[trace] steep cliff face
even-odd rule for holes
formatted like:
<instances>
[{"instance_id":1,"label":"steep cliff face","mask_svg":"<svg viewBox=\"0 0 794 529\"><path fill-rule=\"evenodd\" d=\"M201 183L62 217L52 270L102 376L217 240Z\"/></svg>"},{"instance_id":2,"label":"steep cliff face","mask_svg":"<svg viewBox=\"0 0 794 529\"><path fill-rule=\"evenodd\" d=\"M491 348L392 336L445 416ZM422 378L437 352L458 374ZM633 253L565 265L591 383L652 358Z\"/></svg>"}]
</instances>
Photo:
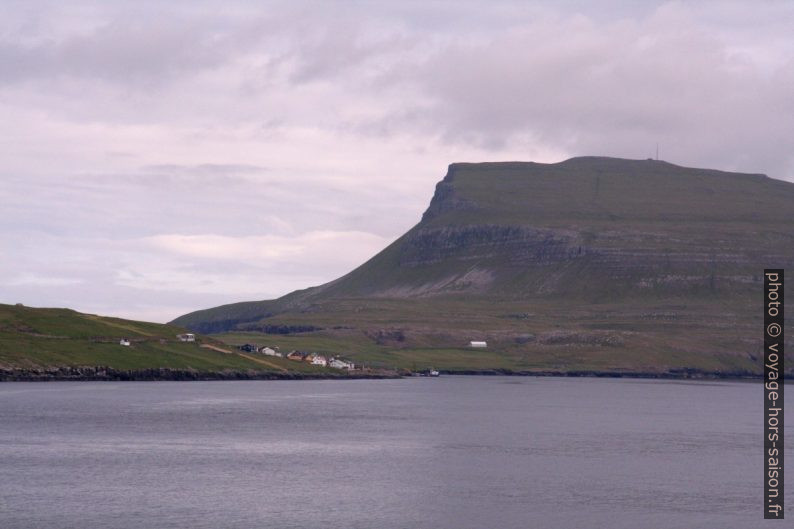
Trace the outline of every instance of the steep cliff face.
<instances>
[{"instance_id":1,"label":"steep cliff face","mask_svg":"<svg viewBox=\"0 0 794 529\"><path fill-rule=\"evenodd\" d=\"M582 245L583 241L579 233L571 230L540 229L523 226L499 225L473 225L469 226L453 226L437 228L421 228L408 237L400 250L399 267L419 267L456 260L461 262L472 261L484 261L497 257L504 256L508 265L532 266L565 262L582 257L587 254L587 246Z\"/></svg>"},{"instance_id":2,"label":"steep cliff face","mask_svg":"<svg viewBox=\"0 0 794 529\"><path fill-rule=\"evenodd\" d=\"M794 184L756 175L685 168L663 162L587 157L554 164L518 163L451 164L418 225L359 268L331 283L289 295L274 301L225 306L180 317L174 322L206 332L232 328L238 323L291 311L309 310L342 299L420 299L450 297L478 300L530 302L563 298L587 303L656 301L671 298L705 302L717 298L743 298L757 294L763 268L790 267L794 264Z\"/></svg>"},{"instance_id":3,"label":"steep cliff face","mask_svg":"<svg viewBox=\"0 0 794 529\"><path fill-rule=\"evenodd\" d=\"M456 170L456 164L451 164L443 180L436 185L435 192L428 208L423 215L422 222L426 222L445 213L452 211L467 210L477 210L476 203L460 195L455 186L454 181Z\"/></svg>"}]
</instances>

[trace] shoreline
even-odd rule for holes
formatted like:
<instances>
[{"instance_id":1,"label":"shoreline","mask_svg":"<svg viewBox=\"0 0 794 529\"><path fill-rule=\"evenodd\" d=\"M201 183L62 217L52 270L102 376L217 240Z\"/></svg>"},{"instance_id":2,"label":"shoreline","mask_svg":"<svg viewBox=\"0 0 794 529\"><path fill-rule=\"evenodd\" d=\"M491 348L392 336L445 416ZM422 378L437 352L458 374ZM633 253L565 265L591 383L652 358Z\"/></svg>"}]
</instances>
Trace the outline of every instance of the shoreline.
<instances>
[{"instance_id":1,"label":"shoreline","mask_svg":"<svg viewBox=\"0 0 794 529\"><path fill-rule=\"evenodd\" d=\"M187 369L156 368L132 370L121 370L103 367L63 367L59 368L29 369L0 369L0 382L37 382L60 381L189 381L284 380L383 379L403 378L394 372L338 373L313 373L227 370L221 371L200 371Z\"/></svg>"},{"instance_id":2,"label":"shoreline","mask_svg":"<svg viewBox=\"0 0 794 529\"><path fill-rule=\"evenodd\" d=\"M132 370L121 370L99 366L95 367L30 368L24 369L5 368L0 370L0 382L92 381L217 381L262 380L326 380L393 379L419 377L418 373L403 371L395 371L342 373L312 373L226 370L208 372L185 369L156 368ZM662 372L632 371L606 371L584 370L561 371L556 370L518 371L507 369L477 370L447 370L439 369L440 374L447 376L508 376L531 377L596 378L622 378L676 380L761 380L763 375L743 371L725 372L716 372L693 369L679 369Z\"/></svg>"},{"instance_id":3,"label":"shoreline","mask_svg":"<svg viewBox=\"0 0 794 529\"><path fill-rule=\"evenodd\" d=\"M577 370L565 371L553 370L517 371L506 369L496 369L492 370L461 370L457 371L439 370L441 375L499 376L551 377L572 378L621 378L675 380L762 380L764 375L742 371L729 372L707 371L696 369L679 369L662 372L640 371L611 371ZM794 373L788 374L794 378Z\"/></svg>"}]
</instances>

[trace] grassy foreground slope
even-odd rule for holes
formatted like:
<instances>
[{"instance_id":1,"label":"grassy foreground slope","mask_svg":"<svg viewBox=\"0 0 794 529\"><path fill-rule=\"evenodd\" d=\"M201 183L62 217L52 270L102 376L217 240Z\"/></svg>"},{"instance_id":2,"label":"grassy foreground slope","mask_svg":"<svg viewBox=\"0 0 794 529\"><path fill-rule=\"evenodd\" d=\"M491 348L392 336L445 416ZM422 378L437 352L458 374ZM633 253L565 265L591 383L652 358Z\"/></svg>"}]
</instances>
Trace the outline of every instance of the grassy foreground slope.
<instances>
[{"instance_id":1,"label":"grassy foreground slope","mask_svg":"<svg viewBox=\"0 0 794 529\"><path fill-rule=\"evenodd\" d=\"M205 333L222 333L225 340L237 341L236 333L259 332L267 342L322 347L366 361L401 367L424 366L462 370L490 367L522 370L678 372L682 370L760 374L761 370L761 292L764 268L794 268L794 184L759 175L680 167L663 161L584 157L553 164L514 162L451 165L419 223L379 254L338 280L276 299L233 304L199 311L177 318L173 323ZM489 349L477 351L465 348L469 340L488 340Z\"/></svg>"},{"instance_id":2,"label":"grassy foreground slope","mask_svg":"<svg viewBox=\"0 0 794 529\"><path fill-rule=\"evenodd\" d=\"M61 308L36 308L0 304L0 370L37 370L67 367L104 367L121 371L135 371L156 369L191 370L206 373L233 371L282 373L286 372L319 373L320 369L282 359L239 353L216 340L201 336L193 343L180 342L175 336L186 331L180 327L92 315ZM132 342L130 346L123 346L118 343L123 336Z\"/></svg>"}]
</instances>

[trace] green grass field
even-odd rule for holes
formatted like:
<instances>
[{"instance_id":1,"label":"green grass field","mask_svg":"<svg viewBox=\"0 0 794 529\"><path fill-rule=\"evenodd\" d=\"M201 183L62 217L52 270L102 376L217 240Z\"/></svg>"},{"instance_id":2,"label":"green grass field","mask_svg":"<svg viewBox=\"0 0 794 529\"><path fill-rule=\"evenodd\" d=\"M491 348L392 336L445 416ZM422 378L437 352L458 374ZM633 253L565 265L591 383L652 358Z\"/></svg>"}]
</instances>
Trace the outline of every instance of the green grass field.
<instances>
[{"instance_id":1,"label":"green grass field","mask_svg":"<svg viewBox=\"0 0 794 529\"><path fill-rule=\"evenodd\" d=\"M136 370L160 368L214 372L227 370L248 371L321 373L323 368L277 358L242 353L213 338L199 335L194 343L181 342L175 336L186 331L179 327L84 314L68 309L44 309L0 304L0 369L35 369L57 367L103 366L119 370ZM131 341L131 346L122 346L118 342L123 336Z\"/></svg>"}]
</instances>

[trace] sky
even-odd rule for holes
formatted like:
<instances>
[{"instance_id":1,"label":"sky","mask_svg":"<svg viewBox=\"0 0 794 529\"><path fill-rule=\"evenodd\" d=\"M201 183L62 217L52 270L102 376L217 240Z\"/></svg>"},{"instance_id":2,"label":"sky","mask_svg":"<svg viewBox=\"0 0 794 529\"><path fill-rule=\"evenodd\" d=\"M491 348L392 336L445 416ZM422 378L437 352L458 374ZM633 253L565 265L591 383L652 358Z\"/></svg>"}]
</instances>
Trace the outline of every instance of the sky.
<instances>
[{"instance_id":1,"label":"sky","mask_svg":"<svg viewBox=\"0 0 794 529\"><path fill-rule=\"evenodd\" d=\"M579 154L641 158L656 156L680 165L762 173L794 182L794 2L492 1L171 1L0 1L0 303L72 308L84 312L163 322L190 311L238 301L268 299L334 279L361 264L418 222L449 162L514 161L557 162Z\"/></svg>"}]
</instances>

